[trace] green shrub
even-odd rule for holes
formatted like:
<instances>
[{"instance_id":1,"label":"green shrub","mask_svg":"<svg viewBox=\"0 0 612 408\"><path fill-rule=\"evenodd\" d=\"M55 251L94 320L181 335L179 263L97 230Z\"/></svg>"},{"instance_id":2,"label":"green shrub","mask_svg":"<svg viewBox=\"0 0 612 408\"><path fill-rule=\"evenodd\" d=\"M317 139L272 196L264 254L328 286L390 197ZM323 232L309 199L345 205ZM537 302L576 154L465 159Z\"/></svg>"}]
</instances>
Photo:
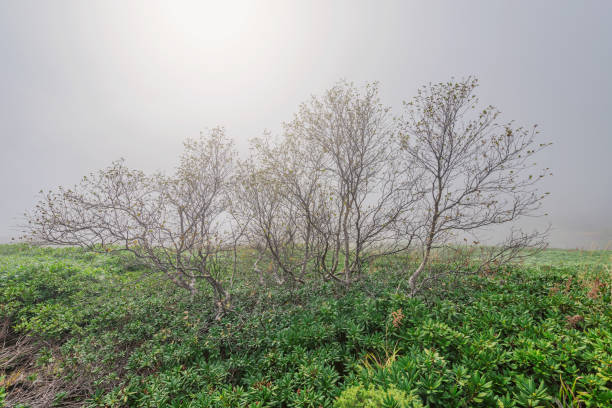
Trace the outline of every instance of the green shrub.
<instances>
[{"instance_id":1,"label":"green shrub","mask_svg":"<svg viewBox=\"0 0 612 408\"><path fill-rule=\"evenodd\" d=\"M370 386L366 388L362 385L346 388L334 403L334 408L418 408L423 407L422 401L414 393L408 394L391 386L386 389Z\"/></svg>"},{"instance_id":2,"label":"green shrub","mask_svg":"<svg viewBox=\"0 0 612 408\"><path fill-rule=\"evenodd\" d=\"M3 408L5 405L6 394L6 390L4 386L2 385L0 385L0 408ZM5 377L6 376L0 376L0 383L4 383Z\"/></svg>"}]
</instances>

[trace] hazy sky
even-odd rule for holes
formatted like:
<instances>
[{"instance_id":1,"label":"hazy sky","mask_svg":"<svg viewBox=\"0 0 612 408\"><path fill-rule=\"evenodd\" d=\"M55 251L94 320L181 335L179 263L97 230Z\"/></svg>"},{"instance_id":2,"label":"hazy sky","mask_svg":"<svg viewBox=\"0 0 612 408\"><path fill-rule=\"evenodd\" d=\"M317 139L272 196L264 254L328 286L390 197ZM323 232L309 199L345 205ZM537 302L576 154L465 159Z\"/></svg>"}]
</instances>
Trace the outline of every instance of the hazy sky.
<instances>
[{"instance_id":1,"label":"hazy sky","mask_svg":"<svg viewBox=\"0 0 612 408\"><path fill-rule=\"evenodd\" d=\"M558 247L591 247L612 244L612 131L612 2L608 1L259 1L48 1L0 0L0 243L16 235L21 213L35 204L38 190L73 184L84 175L124 156L128 165L148 171L174 169L185 137L195 137L201 131L221 124L245 151L248 139L261 135L263 129L278 130L282 121L290 120L299 103L314 93L320 93L343 77L357 84L380 80L383 102L399 109L402 101L411 98L419 85L472 75L480 77L480 102L498 106L507 118L525 125L539 124L545 140L555 143L540 157L540 163L554 172L542 188L552 194L546 205L553 228L551 244Z\"/></svg>"}]
</instances>

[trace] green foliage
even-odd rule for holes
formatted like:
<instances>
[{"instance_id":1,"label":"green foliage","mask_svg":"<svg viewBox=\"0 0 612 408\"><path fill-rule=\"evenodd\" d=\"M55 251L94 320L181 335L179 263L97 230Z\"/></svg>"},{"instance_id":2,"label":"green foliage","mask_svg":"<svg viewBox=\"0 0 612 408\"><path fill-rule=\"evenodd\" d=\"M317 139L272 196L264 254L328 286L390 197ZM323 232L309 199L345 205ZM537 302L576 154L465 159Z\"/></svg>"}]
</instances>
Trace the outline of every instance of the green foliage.
<instances>
[{"instance_id":1,"label":"green foliage","mask_svg":"<svg viewBox=\"0 0 612 408\"><path fill-rule=\"evenodd\" d=\"M4 407L5 405L6 394L6 390L4 386L0 386L0 407ZM5 380L5 376L0 376L0 383L2 383L3 384Z\"/></svg>"},{"instance_id":2,"label":"green foliage","mask_svg":"<svg viewBox=\"0 0 612 408\"><path fill-rule=\"evenodd\" d=\"M365 388L361 385L350 387L345 390L334 403L334 408L418 408L423 407L422 403L418 397L414 394L409 395L391 386L386 390L380 387L371 387Z\"/></svg>"},{"instance_id":3,"label":"green foliage","mask_svg":"<svg viewBox=\"0 0 612 408\"><path fill-rule=\"evenodd\" d=\"M279 288L261 289L245 281L238 284L233 298L234 310L220 321L214 321L209 290L196 299L128 259L90 254L75 250L0 246L0 318L10 322L14 336L28 335L37 344L36 365L41 377L49 372L66 382L88 379L88 406L191 407L418 407L465 407L608 406L612 405L612 317L609 273L604 266L586 269L570 265L552 266L539 262L520 267L508 267L487 277L469 276L424 293L422 298L408 298L397 287L396 274L405 261L399 258L381 259L364 282L340 293L336 285L314 281L294 289ZM82 394L66 389L55 395L59 404L82 401ZM5 378L25 368L14 364L5 370ZM16 389L16 385L3 385L8 402ZM28 372L25 381L35 385L36 372Z\"/></svg>"}]
</instances>

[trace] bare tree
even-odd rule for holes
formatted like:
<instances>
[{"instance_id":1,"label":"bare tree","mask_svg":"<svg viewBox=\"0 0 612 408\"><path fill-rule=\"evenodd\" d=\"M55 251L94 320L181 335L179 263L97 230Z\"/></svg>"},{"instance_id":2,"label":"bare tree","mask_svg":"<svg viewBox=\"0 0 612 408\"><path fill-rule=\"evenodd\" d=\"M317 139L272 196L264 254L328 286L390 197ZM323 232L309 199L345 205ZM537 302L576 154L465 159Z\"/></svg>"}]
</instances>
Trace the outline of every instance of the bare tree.
<instances>
[{"instance_id":1,"label":"bare tree","mask_svg":"<svg viewBox=\"0 0 612 408\"><path fill-rule=\"evenodd\" d=\"M525 216L536 215L545 195L538 192L535 184L546 175L548 169L536 171L532 155L548 145L536 143L536 128L528 129L514 126L513 122L500 124L496 122L500 112L491 105L479 110L474 90L478 84L476 79L468 78L464 81L443 83L422 87L415 98L406 105L406 114L400 121L403 158L421 169L420 190L425 193L417 204L418 212L422 218L419 225L423 254L421 264L410 274L409 283L413 295L418 289L420 276L427 267L433 249L447 243L461 235L473 234L487 227L509 223ZM544 244L540 233L525 234L516 231L495 251L491 252L487 262L497 259L506 259L510 255L520 253L519 249L531 246L540 247Z\"/></svg>"},{"instance_id":2,"label":"bare tree","mask_svg":"<svg viewBox=\"0 0 612 408\"><path fill-rule=\"evenodd\" d=\"M230 251L236 240L236 233L227 235L223 225L231 220L226 216L228 183L230 179L234 154L232 145L225 137L223 129L217 128L199 139L185 141L185 150L175 175L170 177L159 174L147 176L143 172L127 168L121 160L109 167L85 178L73 189L63 189L47 193L28 217L29 221L28 237L33 241L49 244L78 246L98 251L128 251L156 270L162 271L177 285L188 290L193 296L198 292L197 281L205 280L213 290L218 318L230 307L230 296L224 288L222 282L225 272L223 252Z\"/></svg>"},{"instance_id":3,"label":"bare tree","mask_svg":"<svg viewBox=\"0 0 612 408\"><path fill-rule=\"evenodd\" d=\"M410 205L416 200L409 177L402 180L397 175L410 173L398 171L397 146L393 126L389 119L389 109L380 104L377 84L368 84L362 92L347 82L340 82L321 97L313 97L309 102L301 105L293 121L285 125L283 147L293 159L284 160L290 167L274 164L283 173L280 182L287 190L290 197L301 210L303 217L310 227L310 233L319 238L316 264L326 276L347 285L359 278L362 268L372 257L396 251L410 244L410 240L401 243L395 227L398 220L406 215Z\"/></svg>"},{"instance_id":4,"label":"bare tree","mask_svg":"<svg viewBox=\"0 0 612 408\"><path fill-rule=\"evenodd\" d=\"M277 284L283 284L301 279L296 274L295 259L297 255L301 230L301 224L296 209L286 200L286 196L280 187L270 176L269 172L257 167L252 163L242 163L240 182L235 186L236 192L236 204L240 206L239 212L243 220L248 220L249 225L247 230L251 245L259 254L254 267L260 276L260 282L264 283L264 275L270 275ZM268 267L262 270L260 264L268 262Z\"/></svg>"},{"instance_id":5,"label":"bare tree","mask_svg":"<svg viewBox=\"0 0 612 408\"><path fill-rule=\"evenodd\" d=\"M478 82L470 77L464 81L425 86L407 106L407 114L393 125L388 108L380 104L377 84L369 84L362 90L342 81L322 95L302 104L292 121L285 124L281 139L273 144L268 135L253 142L254 155L233 172L233 149L221 129L214 129L208 137L187 141L176 174L170 177L159 174L149 176L126 167L122 160L82 181L77 187L48 193L29 217L31 239L53 244L75 245L103 251L127 250L168 276L174 283L196 295L198 280L204 280L212 287L219 316L230 306L230 296L223 283L228 278L230 287L237 272L238 246L247 241L260 253L254 265L262 281L265 274L279 284L302 282L310 270L348 286L360 277L363 267L376 256L404 251L419 240L423 253L421 264L408 277L412 294L435 276L422 276L430 261L433 250L452 242L460 235L473 235L485 228L514 221L521 217L536 214L543 197L534 186L548 171L533 173L532 155L547 145L535 143L536 131L495 122L500 112L491 106L479 111L474 91ZM498 248L481 252L483 266L517 257L525 247L543 245L540 234L516 231ZM229 259L234 261L230 272L225 269ZM269 267L264 271L258 263L263 260Z\"/></svg>"},{"instance_id":6,"label":"bare tree","mask_svg":"<svg viewBox=\"0 0 612 408\"><path fill-rule=\"evenodd\" d=\"M274 266L268 269L277 282L301 281L308 271L320 273L327 279L332 279L347 285L358 279L364 265L374 257L398 251L410 245L411 239L406 239L407 234L397 228L406 224L411 204L418 198L413 192L413 180L405 175L412 174L407 165L397 160L398 146L388 109L379 103L377 84L367 85L363 91L346 82L340 82L321 97L313 97L309 102L301 105L294 119L285 124L281 139L271 142L269 135L253 141L254 153L250 160L242 164L241 182L237 187L242 216L250 221L249 234L251 241L260 251L260 260L266 256Z\"/></svg>"},{"instance_id":7,"label":"bare tree","mask_svg":"<svg viewBox=\"0 0 612 408\"><path fill-rule=\"evenodd\" d=\"M249 231L252 245L259 250L260 255L258 262L265 258L269 261L267 271L277 283L302 282L307 272L317 270L316 261L325 238L322 234L321 225L325 223L325 207L328 196L323 194L321 179L320 162L321 154L303 149L295 139L284 138L280 143L272 143L268 134L264 138L254 139L252 145L254 152L253 157L241 164L241 183L237 185L238 197L237 202L242 203L242 214L251 220Z\"/></svg>"}]
</instances>

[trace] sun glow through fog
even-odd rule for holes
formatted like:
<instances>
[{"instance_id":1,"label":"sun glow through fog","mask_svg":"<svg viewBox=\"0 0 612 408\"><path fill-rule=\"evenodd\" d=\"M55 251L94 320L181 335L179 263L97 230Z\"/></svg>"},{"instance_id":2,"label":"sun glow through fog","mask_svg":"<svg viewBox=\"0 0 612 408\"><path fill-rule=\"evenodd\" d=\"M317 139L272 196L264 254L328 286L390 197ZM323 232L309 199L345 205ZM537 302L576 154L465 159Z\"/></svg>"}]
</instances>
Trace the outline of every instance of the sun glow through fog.
<instances>
[{"instance_id":1,"label":"sun glow through fog","mask_svg":"<svg viewBox=\"0 0 612 408\"><path fill-rule=\"evenodd\" d=\"M217 57L227 56L246 48L252 38L253 27L257 17L255 3L250 1L209 1L211 2L175 3L167 3L157 10L159 20L153 23L168 24L167 28L175 37L179 46L197 47L199 49L206 49L207 53Z\"/></svg>"},{"instance_id":2,"label":"sun glow through fog","mask_svg":"<svg viewBox=\"0 0 612 408\"><path fill-rule=\"evenodd\" d=\"M254 3L249 1L214 1L212 2L194 2L193 7L176 7L169 4L166 8L168 20L172 23L175 29L181 33L183 38L187 37L197 41L202 41L223 49L226 45L238 43L245 39L244 34L248 31L250 24L253 20L255 10Z\"/></svg>"}]
</instances>

